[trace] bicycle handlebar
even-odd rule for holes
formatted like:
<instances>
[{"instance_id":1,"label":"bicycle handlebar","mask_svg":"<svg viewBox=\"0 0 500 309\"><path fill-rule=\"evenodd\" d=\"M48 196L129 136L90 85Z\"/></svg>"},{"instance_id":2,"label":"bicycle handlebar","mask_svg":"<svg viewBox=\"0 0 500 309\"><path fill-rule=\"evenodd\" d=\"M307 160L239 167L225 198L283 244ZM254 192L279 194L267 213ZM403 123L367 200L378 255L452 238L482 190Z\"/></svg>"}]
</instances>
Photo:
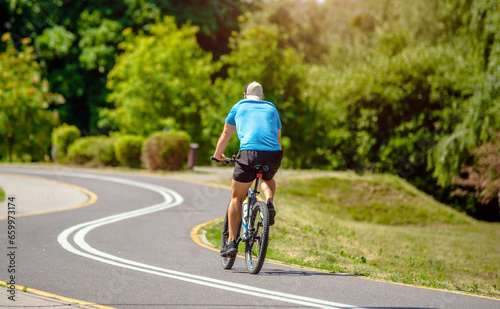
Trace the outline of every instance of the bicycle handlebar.
<instances>
[{"instance_id":1,"label":"bicycle handlebar","mask_svg":"<svg viewBox=\"0 0 500 309\"><path fill-rule=\"evenodd\" d=\"M212 160L217 162L218 163L224 163L228 164L230 163L235 164L236 160L234 157L234 155L232 159L230 159L227 161L218 160L218 159L212 156L211 159Z\"/></svg>"}]
</instances>

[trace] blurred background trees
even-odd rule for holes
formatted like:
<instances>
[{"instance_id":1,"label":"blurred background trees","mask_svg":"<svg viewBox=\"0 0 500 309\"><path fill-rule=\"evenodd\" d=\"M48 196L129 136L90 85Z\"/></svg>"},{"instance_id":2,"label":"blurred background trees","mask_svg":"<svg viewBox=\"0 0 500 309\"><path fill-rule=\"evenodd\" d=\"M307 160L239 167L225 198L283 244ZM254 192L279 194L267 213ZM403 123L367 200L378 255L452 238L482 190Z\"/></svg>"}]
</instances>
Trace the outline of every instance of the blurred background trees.
<instances>
[{"instance_id":1,"label":"blurred background trees","mask_svg":"<svg viewBox=\"0 0 500 309\"><path fill-rule=\"evenodd\" d=\"M64 98L57 94L50 92L47 80L42 77L40 66L35 60L34 49L30 44L31 38L26 38L21 41L20 52L15 49L9 34L5 32L2 36L2 40L6 45L6 50L0 54L0 149L3 159L10 162L17 161L44 161L49 159L48 155L50 150L52 129L57 124L58 118L57 112L52 111L48 108L52 104L64 104Z\"/></svg>"},{"instance_id":2,"label":"blurred background trees","mask_svg":"<svg viewBox=\"0 0 500 309\"><path fill-rule=\"evenodd\" d=\"M101 110L100 128L145 136L166 127L170 129L181 129L194 136L203 144L205 151L211 146L203 142L210 139L204 133L203 128L208 125L204 122L215 90L212 86L211 76L217 71L218 65L212 61L211 53L203 50L199 45L195 35L199 28L186 23L179 29L172 17L166 17L161 21L156 22L148 30L136 35L128 27L124 32L125 40L118 45L119 49L123 51L116 59L116 64L108 74L107 85L110 91L108 99L115 107Z\"/></svg>"},{"instance_id":3,"label":"blurred background trees","mask_svg":"<svg viewBox=\"0 0 500 309\"><path fill-rule=\"evenodd\" d=\"M193 142L200 143L200 158L210 156L230 107L241 98L244 85L255 79L263 84L267 99L277 105L283 124L284 167L300 168L347 169L397 174L439 199L484 220L500 220L498 190L498 143L500 104L500 10L498 1L488 0L465 1L423 0L404 2L393 0L327 0L321 3L314 0L251 1L223 0L206 1L128 0L106 3L99 1L71 2L64 0L12 0L0 4L0 16L3 23L2 33L10 33L13 44L2 43L2 52L16 47L19 53L23 53L22 40L28 38L42 76L50 85L50 93L60 93L66 100L65 105L49 104L45 111L57 111L62 122L77 126L83 135L130 134L145 137L165 127L187 131ZM238 151L238 141L234 137L227 149L227 156ZM10 158L4 145L2 159ZM37 155L22 160L41 160Z\"/></svg>"}]
</instances>

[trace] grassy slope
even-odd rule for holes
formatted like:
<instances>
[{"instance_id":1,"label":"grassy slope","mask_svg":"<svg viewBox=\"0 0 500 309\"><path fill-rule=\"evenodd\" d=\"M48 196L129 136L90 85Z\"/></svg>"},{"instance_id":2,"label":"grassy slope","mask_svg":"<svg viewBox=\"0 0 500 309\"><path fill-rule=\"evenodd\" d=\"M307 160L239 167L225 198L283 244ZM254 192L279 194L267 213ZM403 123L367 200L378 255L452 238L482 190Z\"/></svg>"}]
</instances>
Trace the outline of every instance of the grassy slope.
<instances>
[{"instance_id":1,"label":"grassy slope","mask_svg":"<svg viewBox=\"0 0 500 309\"><path fill-rule=\"evenodd\" d=\"M500 297L500 247L497 242L500 237L500 225L476 221L434 200L399 178L386 175L367 175L362 177L351 173L334 172L316 176L298 175L278 179L278 190L276 203L278 211L277 221L271 230L271 240L267 258L333 272L341 272L366 276L391 281ZM214 246L220 246L220 222L207 228L207 237Z\"/></svg>"}]
</instances>

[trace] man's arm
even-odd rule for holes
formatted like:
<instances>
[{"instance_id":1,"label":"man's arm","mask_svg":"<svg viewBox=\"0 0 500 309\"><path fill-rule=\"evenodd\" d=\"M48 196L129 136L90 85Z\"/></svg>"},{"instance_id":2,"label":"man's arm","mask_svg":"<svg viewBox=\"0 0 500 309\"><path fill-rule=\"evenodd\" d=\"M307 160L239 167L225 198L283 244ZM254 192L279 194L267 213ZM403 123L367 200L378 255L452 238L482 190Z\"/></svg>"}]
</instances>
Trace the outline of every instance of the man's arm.
<instances>
[{"instance_id":1,"label":"man's arm","mask_svg":"<svg viewBox=\"0 0 500 309\"><path fill-rule=\"evenodd\" d=\"M227 123L226 122L222 133L218 141L214 156L217 160L223 161L227 161L230 160L226 157L225 157L223 153L232 135L235 131L236 127Z\"/></svg>"}]
</instances>

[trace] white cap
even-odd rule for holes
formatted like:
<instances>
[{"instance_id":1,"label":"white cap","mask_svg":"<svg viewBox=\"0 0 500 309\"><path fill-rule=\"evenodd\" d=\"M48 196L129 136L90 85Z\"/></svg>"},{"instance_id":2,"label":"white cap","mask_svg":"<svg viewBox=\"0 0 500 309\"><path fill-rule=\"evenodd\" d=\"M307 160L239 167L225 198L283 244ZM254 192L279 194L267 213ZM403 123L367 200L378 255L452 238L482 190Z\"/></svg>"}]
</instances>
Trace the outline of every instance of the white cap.
<instances>
[{"instance_id":1,"label":"white cap","mask_svg":"<svg viewBox=\"0 0 500 309\"><path fill-rule=\"evenodd\" d=\"M245 94L247 99L254 100L262 100L263 96L263 89L261 85L257 82L253 81L253 82L248 83L245 88L244 93Z\"/></svg>"}]
</instances>

